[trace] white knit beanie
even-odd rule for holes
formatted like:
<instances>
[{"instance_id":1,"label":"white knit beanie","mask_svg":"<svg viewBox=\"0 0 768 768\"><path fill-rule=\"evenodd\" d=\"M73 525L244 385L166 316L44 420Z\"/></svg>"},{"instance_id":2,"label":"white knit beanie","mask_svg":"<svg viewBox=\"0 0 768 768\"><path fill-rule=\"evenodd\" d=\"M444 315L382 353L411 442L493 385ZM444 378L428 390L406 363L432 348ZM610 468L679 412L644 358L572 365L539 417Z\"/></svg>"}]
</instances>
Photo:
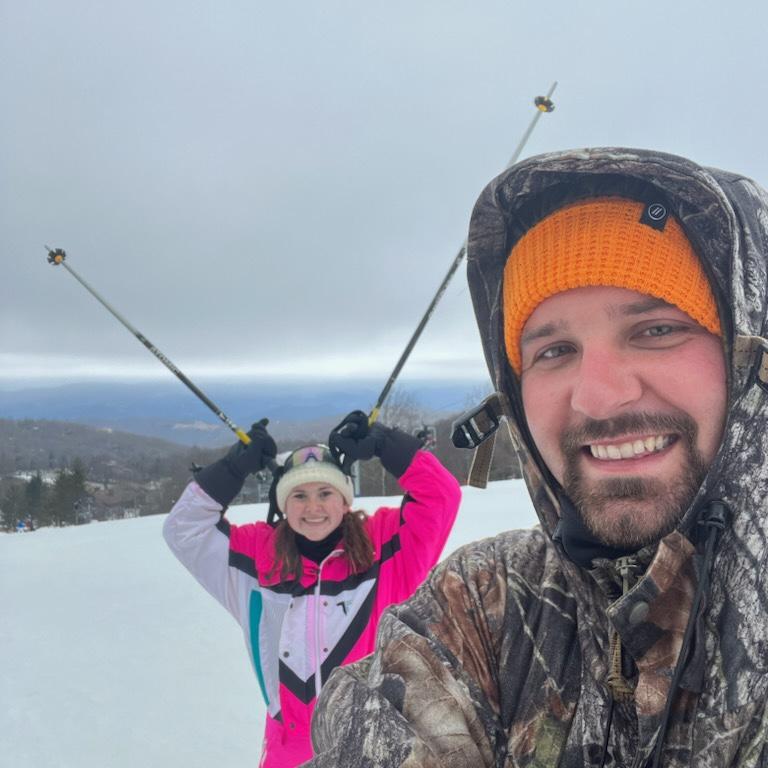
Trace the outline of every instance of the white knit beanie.
<instances>
[{"instance_id":1,"label":"white knit beanie","mask_svg":"<svg viewBox=\"0 0 768 768\"><path fill-rule=\"evenodd\" d=\"M279 510L284 513L286 500L289 495L296 487L305 483L317 482L326 483L339 491L348 505L352 505L354 498L354 491L351 477L343 473L339 466L332 461L319 459L311 454L305 462L286 471L279 480L276 489L276 499ZM325 446L317 446L326 450ZM291 461L289 456L286 461Z\"/></svg>"}]
</instances>

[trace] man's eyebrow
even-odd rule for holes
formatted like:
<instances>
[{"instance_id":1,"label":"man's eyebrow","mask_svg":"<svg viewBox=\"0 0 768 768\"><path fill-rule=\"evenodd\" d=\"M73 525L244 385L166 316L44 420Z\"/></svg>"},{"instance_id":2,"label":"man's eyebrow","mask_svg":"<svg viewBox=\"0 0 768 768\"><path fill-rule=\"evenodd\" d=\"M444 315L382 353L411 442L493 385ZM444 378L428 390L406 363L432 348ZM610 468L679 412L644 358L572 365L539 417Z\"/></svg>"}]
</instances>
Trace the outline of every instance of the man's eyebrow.
<instances>
[{"instance_id":1,"label":"man's eyebrow","mask_svg":"<svg viewBox=\"0 0 768 768\"><path fill-rule=\"evenodd\" d=\"M521 346L539 339L552 335L557 331L567 330L568 325L566 321L559 321L557 322L551 322L523 333L520 340Z\"/></svg>"},{"instance_id":2,"label":"man's eyebrow","mask_svg":"<svg viewBox=\"0 0 768 768\"><path fill-rule=\"evenodd\" d=\"M630 316L639 315L660 308L675 308L671 303L655 297L650 297L634 302L617 305L611 305L608 310L609 316ZM520 340L521 346L552 335L559 331L568 330L568 324L565 320L554 321L522 333Z\"/></svg>"},{"instance_id":3,"label":"man's eyebrow","mask_svg":"<svg viewBox=\"0 0 768 768\"><path fill-rule=\"evenodd\" d=\"M639 301L621 305L615 308L615 313L625 316L630 316L642 314L660 308L670 308L675 306L664 300L654 297L647 298Z\"/></svg>"}]
</instances>

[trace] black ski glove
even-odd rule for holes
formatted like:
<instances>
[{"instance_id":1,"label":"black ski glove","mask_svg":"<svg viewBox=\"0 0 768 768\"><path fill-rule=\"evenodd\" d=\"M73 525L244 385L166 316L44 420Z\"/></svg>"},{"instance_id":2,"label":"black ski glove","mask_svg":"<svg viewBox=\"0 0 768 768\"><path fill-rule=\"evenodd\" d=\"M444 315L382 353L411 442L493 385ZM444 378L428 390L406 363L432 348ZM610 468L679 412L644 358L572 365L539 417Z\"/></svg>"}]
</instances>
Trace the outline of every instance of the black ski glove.
<instances>
[{"instance_id":1,"label":"black ski glove","mask_svg":"<svg viewBox=\"0 0 768 768\"><path fill-rule=\"evenodd\" d=\"M353 462L360 460L367 460L375 456L379 457L384 468L397 478L401 477L410 464L416 452L423 445L419 439L398 429L386 427L378 422L369 427L367 415L361 411L353 411L332 430L329 437L329 447L334 458L341 464L343 471L349 473Z\"/></svg>"},{"instance_id":2,"label":"black ski glove","mask_svg":"<svg viewBox=\"0 0 768 768\"><path fill-rule=\"evenodd\" d=\"M277 453L276 443L267 431L268 418L253 424L248 434L252 442L247 445L241 442L236 443L223 458L203 468L196 473L195 480L208 495L226 508L240 492L247 476L265 468L270 459L274 459Z\"/></svg>"},{"instance_id":3,"label":"black ski glove","mask_svg":"<svg viewBox=\"0 0 768 768\"><path fill-rule=\"evenodd\" d=\"M350 413L331 431L328 443L332 456L341 466L343 471L349 475L354 462L360 460L370 460L376 453L376 440L374 435L370 434L367 414L358 410Z\"/></svg>"}]
</instances>

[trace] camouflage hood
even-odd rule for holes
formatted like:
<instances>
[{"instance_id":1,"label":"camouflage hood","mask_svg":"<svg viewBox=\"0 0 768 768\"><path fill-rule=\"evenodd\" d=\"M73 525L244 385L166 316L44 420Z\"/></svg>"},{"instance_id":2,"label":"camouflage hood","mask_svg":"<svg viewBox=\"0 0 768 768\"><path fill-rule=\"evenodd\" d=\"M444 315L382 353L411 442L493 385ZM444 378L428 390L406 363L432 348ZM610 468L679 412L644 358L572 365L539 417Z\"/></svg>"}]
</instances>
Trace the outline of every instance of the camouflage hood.
<instances>
[{"instance_id":1,"label":"camouflage hood","mask_svg":"<svg viewBox=\"0 0 768 768\"><path fill-rule=\"evenodd\" d=\"M613 148L560 152L529 159L502 173L486 187L475 206L469 231L468 278L488 368L497 390L501 393L525 462L531 456L537 473L556 496L559 490L537 457L522 416L518 378L508 364L504 346L502 302L503 269L511 248L533 224L555 209L577 198L613 193L640 200L665 200L698 252L713 288L721 319L729 371L729 415L720 452L712 466L696 505L704 498L723 498L736 511L762 518L768 469L763 459L766 445L766 382L759 378L764 338L768 333L768 194L751 180L731 173L701 167L686 159L656 152ZM543 526L551 532L558 521L549 508L538 507ZM690 515L683 520L683 528L689 527Z\"/></svg>"},{"instance_id":2,"label":"camouflage hood","mask_svg":"<svg viewBox=\"0 0 768 768\"><path fill-rule=\"evenodd\" d=\"M702 167L677 156L642 150L607 148L554 153L530 159L502 173L485 188L475 207L471 221L468 248L468 278L487 363L509 421L529 488L544 530L552 537L567 499L538 456L527 429L522 412L519 379L508 364L504 345L502 299L503 269L512 246L536 222L554 210L578 198L613 194L646 202L663 201L679 221L701 259L712 286L721 319L728 376L728 413L721 446L693 503L681 520L679 532L695 539L697 514L709 500L722 499L730 510L730 523L719 542L708 603L719 625L728 627L730 651L725 655L739 668L740 684L730 685L730 695L741 702L752 695L762 699L768 685L766 646L768 642L768 572L765 567L768 532L768 462L764 459L768 452L768 300L768 194L744 176Z\"/></svg>"}]
</instances>

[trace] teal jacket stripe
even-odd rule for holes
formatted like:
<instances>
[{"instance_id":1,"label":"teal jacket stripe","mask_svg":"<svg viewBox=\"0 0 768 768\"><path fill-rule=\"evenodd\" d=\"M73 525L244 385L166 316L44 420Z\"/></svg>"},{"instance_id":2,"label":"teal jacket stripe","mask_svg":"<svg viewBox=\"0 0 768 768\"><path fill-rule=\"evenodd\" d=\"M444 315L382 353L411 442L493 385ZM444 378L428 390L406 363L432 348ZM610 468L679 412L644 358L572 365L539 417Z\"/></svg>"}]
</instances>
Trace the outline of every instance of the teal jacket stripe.
<instances>
[{"instance_id":1,"label":"teal jacket stripe","mask_svg":"<svg viewBox=\"0 0 768 768\"><path fill-rule=\"evenodd\" d=\"M269 706L269 701L263 676L260 656L259 637L259 630L262 611L262 597L258 590L252 590L249 605L249 618L250 640L255 671L261 691L267 707Z\"/></svg>"}]
</instances>

